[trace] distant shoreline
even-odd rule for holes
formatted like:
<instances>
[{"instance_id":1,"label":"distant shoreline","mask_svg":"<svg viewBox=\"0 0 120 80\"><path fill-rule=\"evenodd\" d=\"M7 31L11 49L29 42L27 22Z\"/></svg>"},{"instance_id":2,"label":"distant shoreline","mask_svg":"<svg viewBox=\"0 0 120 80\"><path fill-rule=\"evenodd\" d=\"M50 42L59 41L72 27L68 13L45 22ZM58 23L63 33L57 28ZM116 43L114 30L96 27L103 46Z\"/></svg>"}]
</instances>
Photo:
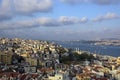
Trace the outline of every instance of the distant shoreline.
<instances>
[{"instance_id":1,"label":"distant shoreline","mask_svg":"<svg viewBox=\"0 0 120 80\"><path fill-rule=\"evenodd\" d=\"M76 50L77 48L77 50L88 51L88 52L100 54L105 55L114 56L115 57L120 56L120 47L119 46L111 45L102 45L98 44L100 45L96 45L94 44L98 42L95 41L56 41L54 42L64 47L69 48Z\"/></svg>"}]
</instances>

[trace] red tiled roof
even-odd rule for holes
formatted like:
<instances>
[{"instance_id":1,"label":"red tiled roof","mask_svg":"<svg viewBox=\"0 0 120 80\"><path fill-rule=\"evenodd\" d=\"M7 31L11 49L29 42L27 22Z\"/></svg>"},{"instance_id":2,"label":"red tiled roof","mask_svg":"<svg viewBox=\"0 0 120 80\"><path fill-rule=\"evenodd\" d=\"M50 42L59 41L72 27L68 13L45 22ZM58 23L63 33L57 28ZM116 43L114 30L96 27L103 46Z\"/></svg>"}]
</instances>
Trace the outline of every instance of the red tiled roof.
<instances>
[{"instance_id":1,"label":"red tiled roof","mask_svg":"<svg viewBox=\"0 0 120 80\"><path fill-rule=\"evenodd\" d=\"M86 68L84 68L82 69L86 72L90 72L91 71Z\"/></svg>"},{"instance_id":2,"label":"red tiled roof","mask_svg":"<svg viewBox=\"0 0 120 80\"><path fill-rule=\"evenodd\" d=\"M8 77L19 77L17 76L21 74L17 73L18 72L3 72L5 73L0 73L0 76L5 76L6 75Z\"/></svg>"},{"instance_id":3,"label":"red tiled roof","mask_svg":"<svg viewBox=\"0 0 120 80\"><path fill-rule=\"evenodd\" d=\"M54 70L50 68L40 68L42 69L37 69L40 70L42 72L50 72Z\"/></svg>"},{"instance_id":4,"label":"red tiled roof","mask_svg":"<svg viewBox=\"0 0 120 80\"><path fill-rule=\"evenodd\" d=\"M86 76L90 77L94 75L94 73L80 73L82 74L77 74L77 76L82 77L88 77Z\"/></svg>"},{"instance_id":5,"label":"red tiled roof","mask_svg":"<svg viewBox=\"0 0 120 80\"><path fill-rule=\"evenodd\" d=\"M100 80L110 80L107 78L103 78L105 77L101 78L95 78L97 77L91 79Z\"/></svg>"},{"instance_id":6,"label":"red tiled roof","mask_svg":"<svg viewBox=\"0 0 120 80\"><path fill-rule=\"evenodd\" d=\"M29 74L23 74L20 76L20 80L24 80L28 75Z\"/></svg>"},{"instance_id":7,"label":"red tiled roof","mask_svg":"<svg viewBox=\"0 0 120 80\"><path fill-rule=\"evenodd\" d=\"M38 77L40 75L36 74L32 74L31 77L34 78Z\"/></svg>"},{"instance_id":8,"label":"red tiled roof","mask_svg":"<svg viewBox=\"0 0 120 80\"><path fill-rule=\"evenodd\" d=\"M101 66L95 66L94 68L96 69L100 68L104 68Z\"/></svg>"}]
</instances>

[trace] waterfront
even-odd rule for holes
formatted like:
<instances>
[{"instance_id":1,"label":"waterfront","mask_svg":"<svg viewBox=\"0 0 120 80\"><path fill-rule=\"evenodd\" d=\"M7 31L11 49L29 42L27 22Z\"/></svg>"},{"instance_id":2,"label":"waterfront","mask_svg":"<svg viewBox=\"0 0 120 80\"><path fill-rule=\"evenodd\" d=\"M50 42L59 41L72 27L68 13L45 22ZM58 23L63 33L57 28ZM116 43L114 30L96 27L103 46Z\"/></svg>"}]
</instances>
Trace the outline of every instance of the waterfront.
<instances>
[{"instance_id":1,"label":"waterfront","mask_svg":"<svg viewBox=\"0 0 120 80\"><path fill-rule=\"evenodd\" d=\"M56 41L54 42L64 47L74 49L86 51L90 51L91 53L95 53L104 55L108 55L117 57L120 56L120 46L110 46L112 45L107 46L103 45L105 46L101 45L93 45L89 43L84 43L86 42L83 43L79 41L72 41L74 42L70 41Z\"/></svg>"}]
</instances>

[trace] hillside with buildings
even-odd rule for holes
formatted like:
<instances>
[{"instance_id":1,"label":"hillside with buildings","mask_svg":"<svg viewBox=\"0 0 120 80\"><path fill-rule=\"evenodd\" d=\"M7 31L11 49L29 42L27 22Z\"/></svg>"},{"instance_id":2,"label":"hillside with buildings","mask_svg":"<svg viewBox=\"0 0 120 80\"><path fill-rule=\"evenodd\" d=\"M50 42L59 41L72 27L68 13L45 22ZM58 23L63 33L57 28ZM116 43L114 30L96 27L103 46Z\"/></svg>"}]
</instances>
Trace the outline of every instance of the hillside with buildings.
<instances>
[{"instance_id":1,"label":"hillside with buildings","mask_svg":"<svg viewBox=\"0 0 120 80\"><path fill-rule=\"evenodd\" d=\"M37 40L27 40L15 38L14 39L2 38L0 40L0 80L88 80L92 79L97 80L120 80L120 58L118 57L119 58L109 56L105 56L87 52L85 51L75 51L70 49L64 48L54 43L51 43L47 41Z\"/></svg>"}]
</instances>

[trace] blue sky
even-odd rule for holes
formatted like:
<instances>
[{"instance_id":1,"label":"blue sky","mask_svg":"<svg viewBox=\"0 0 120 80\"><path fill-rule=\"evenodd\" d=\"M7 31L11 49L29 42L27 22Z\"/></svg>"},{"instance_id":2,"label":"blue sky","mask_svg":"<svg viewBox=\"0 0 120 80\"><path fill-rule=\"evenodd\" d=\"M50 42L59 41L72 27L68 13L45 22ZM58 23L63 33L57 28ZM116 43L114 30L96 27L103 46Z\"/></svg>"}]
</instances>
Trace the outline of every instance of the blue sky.
<instances>
[{"instance_id":1,"label":"blue sky","mask_svg":"<svg viewBox=\"0 0 120 80\"><path fill-rule=\"evenodd\" d=\"M12 38L19 37L17 38L33 39L52 40L91 40L105 38L120 38L120 0L0 0L0 37L5 37Z\"/></svg>"}]
</instances>

